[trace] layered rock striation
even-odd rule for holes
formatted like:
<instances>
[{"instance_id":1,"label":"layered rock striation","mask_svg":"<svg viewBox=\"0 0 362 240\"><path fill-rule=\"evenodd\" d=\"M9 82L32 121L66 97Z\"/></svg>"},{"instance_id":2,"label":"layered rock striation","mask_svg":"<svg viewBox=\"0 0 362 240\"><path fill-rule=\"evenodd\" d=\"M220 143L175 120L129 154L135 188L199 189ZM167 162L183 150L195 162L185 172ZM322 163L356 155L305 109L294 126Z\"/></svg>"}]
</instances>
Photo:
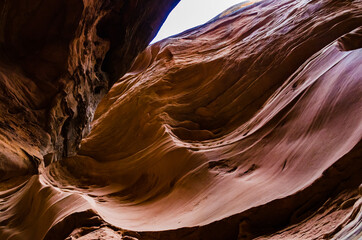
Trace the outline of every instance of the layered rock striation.
<instances>
[{"instance_id":1,"label":"layered rock striation","mask_svg":"<svg viewBox=\"0 0 362 240\"><path fill-rule=\"evenodd\" d=\"M1 103L2 120L0 140L3 178L0 190L0 236L5 239L270 239L357 239L361 237L362 129L362 68L362 1L335 1L331 0L307 1L265 0L245 2L230 9L203 25L149 46L133 60L137 53L145 47L175 2L111 2L85 1L68 7L73 1L52 4L53 10L66 9L57 15L50 10L41 19L48 17L49 21L41 21L24 6L22 18L18 13L22 8L6 0L3 5L1 27L4 37L0 40L2 99ZM33 11L51 8L40 1ZM11 18L15 26L28 26L23 28L9 27ZM32 34L36 29L42 33L38 35Z\"/></svg>"},{"instance_id":2,"label":"layered rock striation","mask_svg":"<svg viewBox=\"0 0 362 240\"><path fill-rule=\"evenodd\" d=\"M0 87L1 94L0 109L1 115L0 136L1 162L0 169L2 180L13 176L36 172L39 165L43 160L47 164L75 154L82 138L88 134L95 109L100 100L117 78L124 74L131 64L134 57L147 46L148 42L153 38L165 17L178 1L124 1L70 0L32 1L18 0L14 1L2 0L0 4Z\"/></svg>"}]
</instances>

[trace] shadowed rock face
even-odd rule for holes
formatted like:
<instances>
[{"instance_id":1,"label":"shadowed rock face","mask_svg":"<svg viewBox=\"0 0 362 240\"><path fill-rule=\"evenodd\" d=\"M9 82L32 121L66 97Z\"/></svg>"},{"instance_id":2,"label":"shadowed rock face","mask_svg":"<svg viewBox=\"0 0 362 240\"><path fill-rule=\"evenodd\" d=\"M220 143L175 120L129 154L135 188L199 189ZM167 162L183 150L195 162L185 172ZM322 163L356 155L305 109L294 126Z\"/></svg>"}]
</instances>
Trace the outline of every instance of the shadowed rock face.
<instances>
[{"instance_id":1,"label":"shadowed rock face","mask_svg":"<svg viewBox=\"0 0 362 240\"><path fill-rule=\"evenodd\" d=\"M0 236L5 239L245 239L358 239L361 235L361 197L362 167L361 154L362 118L361 43L362 1L285 1L266 0L245 2L229 9L206 24L149 46L130 64L137 52L145 46L162 20L174 3L134 2L127 4L122 1L84 2L77 6L66 2L46 6L49 12L48 21L40 21L24 7L24 15L15 14L22 9L5 0L2 17L9 23L1 22L2 30L15 37L1 39L2 62L1 73L3 87L0 143L2 147L2 169L7 179L0 183ZM37 35L29 34L39 28L47 32L33 44L28 43ZM12 18L14 23L30 25L25 29L8 27ZM52 41L66 42L69 47L67 51L56 50L62 46ZM51 22L59 31L46 27ZM90 133L88 125L95 111ZM34 6L35 12L45 8ZM113 83L108 93L99 101Z\"/></svg>"},{"instance_id":2,"label":"shadowed rock face","mask_svg":"<svg viewBox=\"0 0 362 240\"><path fill-rule=\"evenodd\" d=\"M1 178L6 179L12 176L35 172L43 158L46 164L75 154L81 139L89 133L89 124L92 120L95 108L102 97L117 78L124 74L137 54L144 49L155 34L168 13L179 0L138 1L58 0L41 1L13 0L1 0L0 5L0 119L0 154L2 162L0 166Z\"/></svg>"}]
</instances>

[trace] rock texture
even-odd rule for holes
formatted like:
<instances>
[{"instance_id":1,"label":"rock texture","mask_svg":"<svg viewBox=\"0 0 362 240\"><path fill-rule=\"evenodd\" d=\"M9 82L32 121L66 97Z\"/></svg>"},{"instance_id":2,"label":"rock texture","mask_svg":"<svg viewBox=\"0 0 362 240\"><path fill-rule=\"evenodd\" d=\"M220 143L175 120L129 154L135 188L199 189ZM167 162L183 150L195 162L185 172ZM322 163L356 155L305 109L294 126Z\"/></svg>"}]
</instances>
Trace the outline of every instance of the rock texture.
<instances>
[{"instance_id":1,"label":"rock texture","mask_svg":"<svg viewBox=\"0 0 362 240\"><path fill-rule=\"evenodd\" d=\"M173 5L169 2L165 9L135 1L135 5L110 2L86 2L69 10L69 26L63 27L75 34L67 38L69 49L65 60L50 49L42 58L36 44L28 46L37 60L17 57L31 51L18 42L1 40L1 49L8 60L1 65L5 92L10 94L1 103L5 112L0 141L4 150L2 168L7 177L0 183L0 236L5 239L221 239L357 239L361 238L362 156L361 146L362 126L362 68L362 1L311 0L307 1L265 0L245 2L226 11L208 23L152 45L139 54L129 69L132 58L147 42L154 33L148 26L158 26L164 15ZM145 11L144 25L131 21L141 9ZM100 98L115 81L96 109L89 134L87 125ZM3 19L10 19L9 1L4 1ZM4 31L16 31L2 22ZM51 90L62 83L61 93ZM55 74L63 73L59 79L50 81ZM37 24L49 34L53 30ZM27 177L28 169L38 173ZM16 103L25 109L11 108ZM45 108L48 115L42 115Z\"/></svg>"},{"instance_id":2,"label":"rock texture","mask_svg":"<svg viewBox=\"0 0 362 240\"><path fill-rule=\"evenodd\" d=\"M82 138L88 134L96 105L114 82L127 71L134 57L147 46L148 42L153 38L165 17L179 0L134 1L68 0L30 1L24 0L0 0L0 119L0 136L1 162L0 167L1 179L6 179L13 176L36 172L39 164L44 160L47 164L75 154Z\"/></svg>"}]
</instances>

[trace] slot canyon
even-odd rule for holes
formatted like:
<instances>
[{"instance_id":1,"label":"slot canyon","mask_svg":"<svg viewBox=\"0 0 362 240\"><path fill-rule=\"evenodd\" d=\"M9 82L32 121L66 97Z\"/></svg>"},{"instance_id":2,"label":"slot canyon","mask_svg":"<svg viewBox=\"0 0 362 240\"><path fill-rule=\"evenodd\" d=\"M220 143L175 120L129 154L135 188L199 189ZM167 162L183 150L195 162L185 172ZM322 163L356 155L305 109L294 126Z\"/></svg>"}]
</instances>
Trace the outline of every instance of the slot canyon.
<instances>
[{"instance_id":1,"label":"slot canyon","mask_svg":"<svg viewBox=\"0 0 362 240\"><path fill-rule=\"evenodd\" d=\"M0 240L65 240L114 239L137 240L225 240L362 239L362 0L251 0L235 5L204 24L149 45L168 15L181 0L0 0Z\"/></svg>"}]
</instances>

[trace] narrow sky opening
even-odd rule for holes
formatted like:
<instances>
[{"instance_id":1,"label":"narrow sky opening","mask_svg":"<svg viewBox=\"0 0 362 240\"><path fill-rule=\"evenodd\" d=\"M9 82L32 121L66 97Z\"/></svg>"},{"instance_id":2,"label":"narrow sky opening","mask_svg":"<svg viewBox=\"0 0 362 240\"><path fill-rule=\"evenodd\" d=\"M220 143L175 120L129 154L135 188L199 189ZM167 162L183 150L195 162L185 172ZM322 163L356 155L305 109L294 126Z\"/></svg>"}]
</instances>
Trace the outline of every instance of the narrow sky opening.
<instances>
[{"instance_id":1,"label":"narrow sky opening","mask_svg":"<svg viewBox=\"0 0 362 240\"><path fill-rule=\"evenodd\" d=\"M189 29L205 23L213 18L225 10L234 5L245 1L241 0L181 0L179 4L175 7L166 20L157 35L152 41L151 44L158 41L171 36L182 32Z\"/></svg>"}]
</instances>

